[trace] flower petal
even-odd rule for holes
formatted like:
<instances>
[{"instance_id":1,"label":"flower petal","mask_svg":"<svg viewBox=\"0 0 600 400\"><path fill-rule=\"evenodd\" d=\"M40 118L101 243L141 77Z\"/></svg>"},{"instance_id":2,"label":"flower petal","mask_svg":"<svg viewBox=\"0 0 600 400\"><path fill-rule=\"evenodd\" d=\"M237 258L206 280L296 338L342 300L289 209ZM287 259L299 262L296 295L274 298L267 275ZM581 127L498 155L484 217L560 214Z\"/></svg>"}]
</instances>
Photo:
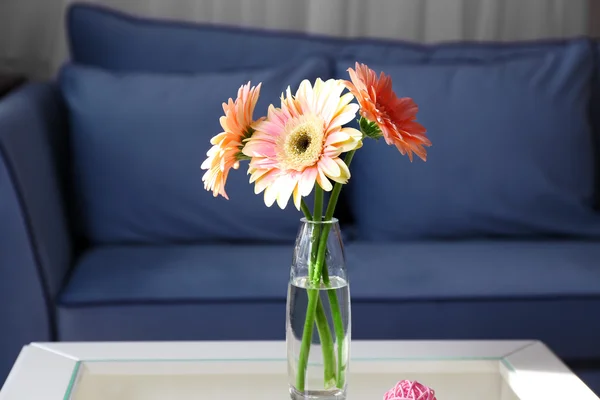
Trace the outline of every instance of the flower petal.
<instances>
[{"instance_id":1,"label":"flower petal","mask_svg":"<svg viewBox=\"0 0 600 400\"><path fill-rule=\"evenodd\" d=\"M374 71L364 64L356 63L355 69L348 68L351 82L344 82L345 85L356 98L360 106L360 114L369 120L377 123L387 144L396 146L403 155L407 153L412 162L413 152L423 159L427 156L424 146L430 146L431 142L425 136L425 128L415 121L419 106L410 98L398 98L393 89L391 77L381 72L379 78Z\"/></svg>"},{"instance_id":2,"label":"flower petal","mask_svg":"<svg viewBox=\"0 0 600 400\"><path fill-rule=\"evenodd\" d=\"M293 175L283 175L278 178L277 186L277 204L281 209L285 209L290 197L296 186L297 182L297 177Z\"/></svg>"},{"instance_id":3,"label":"flower petal","mask_svg":"<svg viewBox=\"0 0 600 400\"><path fill-rule=\"evenodd\" d=\"M264 193L264 200L265 204L267 207L271 207L273 205L277 198L277 180L276 180L270 185L266 186Z\"/></svg>"},{"instance_id":4,"label":"flower petal","mask_svg":"<svg viewBox=\"0 0 600 400\"><path fill-rule=\"evenodd\" d=\"M324 172L327 176L331 178L339 176L340 172L340 169L333 159L329 158L330 157L323 156L319 161L318 166L320 170Z\"/></svg>"},{"instance_id":5,"label":"flower petal","mask_svg":"<svg viewBox=\"0 0 600 400\"><path fill-rule=\"evenodd\" d=\"M353 100L354 96L350 93L346 93L340 100L337 111L332 120L329 127L337 126L341 126L355 119L357 113L359 109L359 105L354 103L350 104L345 103L348 100Z\"/></svg>"},{"instance_id":6,"label":"flower petal","mask_svg":"<svg viewBox=\"0 0 600 400\"><path fill-rule=\"evenodd\" d=\"M362 133L355 128L345 127L341 131L348 135L348 139L342 143L338 143L337 146L341 151L342 153L357 149L362 146Z\"/></svg>"},{"instance_id":7,"label":"flower petal","mask_svg":"<svg viewBox=\"0 0 600 400\"><path fill-rule=\"evenodd\" d=\"M295 207L299 210L300 210L301 206L301 201L302 197L299 191L299 189L298 185L296 185L293 192L293 199Z\"/></svg>"},{"instance_id":8,"label":"flower petal","mask_svg":"<svg viewBox=\"0 0 600 400\"><path fill-rule=\"evenodd\" d=\"M210 142L212 146L207 153L207 158L201 165L201 169L206 169L207 171L202 178L206 190L212 191L215 196L219 194L226 198L225 186L229 172L232 168L236 170L239 166L238 158L240 151L240 147L248 129L253 125L252 116L259 95L261 84L253 88L250 82L242 86L238 89L238 95L235 101L230 98L227 103L222 104L224 115L219 120L223 131L213 137Z\"/></svg>"},{"instance_id":9,"label":"flower petal","mask_svg":"<svg viewBox=\"0 0 600 400\"><path fill-rule=\"evenodd\" d=\"M334 159L340 169L340 179L344 180L347 182L350 178L351 176L349 168L343 160L339 158Z\"/></svg>"},{"instance_id":10,"label":"flower petal","mask_svg":"<svg viewBox=\"0 0 600 400\"><path fill-rule=\"evenodd\" d=\"M255 194L258 194L270 186L273 185L276 180L277 176L277 170L267 170L268 172L264 174L260 177L255 180L255 189L254 187Z\"/></svg>"},{"instance_id":11,"label":"flower petal","mask_svg":"<svg viewBox=\"0 0 600 400\"><path fill-rule=\"evenodd\" d=\"M325 146L334 145L338 143L342 143L350 139L350 137L348 133L343 131L344 130L336 130L329 134L328 134L327 138L325 142Z\"/></svg>"},{"instance_id":12,"label":"flower petal","mask_svg":"<svg viewBox=\"0 0 600 400\"><path fill-rule=\"evenodd\" d=\"M301 175L298 183L299 189L301 196L305 197L309 195L314 187L316 179L318 174L318 170L316 166L315 167L307 168L303 171Z\"/></svg>"},{"instance_id":13,"label":"flower petal","mask_svg":"<svg viewBox=\"0 0 600 400\"><path fill-rule=\"evenodd\" d=\"M331 183L320 169L319 168L316 180L320 187L325 191L331 191L333 187Z\"/></svg>"}]
</instances>

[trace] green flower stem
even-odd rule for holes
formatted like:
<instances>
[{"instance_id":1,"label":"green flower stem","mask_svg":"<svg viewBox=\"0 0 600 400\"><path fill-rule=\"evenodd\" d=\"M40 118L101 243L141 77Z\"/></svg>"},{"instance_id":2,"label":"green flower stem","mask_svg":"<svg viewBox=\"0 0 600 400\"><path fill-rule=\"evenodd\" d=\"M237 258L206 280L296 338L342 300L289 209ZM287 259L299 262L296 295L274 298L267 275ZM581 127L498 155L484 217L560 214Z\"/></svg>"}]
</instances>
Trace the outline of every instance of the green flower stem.
<instances>
[{"instance_id":1,"label":"green flower stem","mask_svg":"<svg viewBox=\"0 0 600 400\"><path fill-rule=\"evenodd\" d=\"M319 240L318 250L316 262L311 279L313 283L320 282L327 248L327 241L329 232L331 228L331 224L324 224ZM329 221L332 219L343 184L339 183L335 183L328 205L325 216L325 220ZM348 152L344 160L347 166L349 167L356 151L357 150L353 150Z\"/></svg>"},{"instance_id":2,"label":"green flower stem","mask_svg":"<svg viewBox=\"0 0 600 400\"><path fill-rule=\"evenodd\" d=\"M327 292L332 314L337 344L337 367L336 386L341 389L345 383L345 371L346 367L343 356L343 350L345 335L340 306L335 289L328 289ZM324 268L328 234L330 230L330 224L325 224L320 237L315 269L313 278L318 277L319 282L322 276L325 285L330 285L327 267ZM342 184L336 183L329 201L325 217L326 221L332 220L333 216L342 187ZM347 154L344 161L349 168L356 150L353 150Z\"/></svg>"},{"instance_id":3,"label":"green flower stem","mask_svg":"<svg viewBox=\"0 0 600 400\"><path fill-rule=\"evenodd\" d=\"M336 363L333 338L329 326L323 305L320 299L319 292L317 295L317 302L315 318L316 324L320 339L322 349L324 369L324 387L328 388L336 385L337 380L336 369Z\"/></svg>"},{"instance_id":4,"label":"green flower stem","mask_svg":"<svg viewBox=\"0 0 600 400\"><path fill-rule=\"evenodd\" d=\"M304 199L301 199L301 211L304 213L305 217L308 221L312 221L312 216L309 208Z\"/></svg>"},{"instance_id":5,"label":"green flower stem","mask_svg":"<svg viewBox=\"0 0 600 400\"><path fill-rule=\"evenodd\" d=\"M316 223L322 221L323 204L324 192L322 188L317 184L315 190L315 195L313 215L313 219ZM319 241L321 227L320 224L314 224L313 229L311 240L312 243L311 248L311 261L310 265L314 267L316 264L316 259L318 252L318 239ZM309 278L310 276L310 270L309 272Z\"/></svg>"},{"instance_id":6,"label":"green flower stem","mask_svg":"<svg viewBox=\"0 0 600 400\"><path fill-rule=\"evenodd\" d=\"M322 188L317 184L315 190L315 195L314 206L313 215L314 221L318 222L322 221L322 214L323 206L324 192Z\"/></svg>"},{"instance_id":7,"label":"green flower stem","mask_svg":"<svg viewBox=\"0 0 600 400\"><path fill-rule=\"evenodd\" d=\"M343 356L343 346L345 338L344 333L344 329L340 306L335 289L328 289L327 292L329 302L332 313L335 334L337 342L337 364L336 387L343 388L345 381L345 371L346 367ZM330 287L330 282L326 264L322 274L324 284L328 287Z\"/></svg>"},{"instance_id":8,"label":"green flower stem","mask_svg":"<svg viewBox=\"0 0 600 400\"><path fill-rule=\"evenodd\" d=\"M296 386L299 391L304 391L306 372L310 349L313 330L313 322L316 324L320 339L323 357L324 369L324 382L326 387L335 384L337 378L334 345L331 332L323 306L320 298L318 289L307 289L309 299L301 344L296 381ZM318 248L317 246L320 233L320 225L314 224L311 238L311 259L309 265L309 269L314 267ZM318 216L318 221L322 219L323 197L323 190L317 186L315 193L315 197L314 216ZM313 219L306 204L303 199L301 203L301 208L305 216L309 221Z\"/></svg>"},{"instance_id":9,"label":"green flower stem","mask_svg":"<svg viewBox=\"0 0 600 400\"><path fill-rule=\"evenodd\" d=\"M296 389L301 392L305 391L306 368L307 368L308 360L313 333L316 310L319 299L319 289L307 289L308 301L306 317L304 326L298 363L298 368L296 378Z\"/></svg>"},{"instance_id":10,"label":"green flower stem","mask_svg":"<svg viewBox=\"0 0 600 400\"><path fill-rule=\"evenodd\" d=\"M296 389L303 392L305 388L306 371L314 323L320 301L318 289L307 289L308 303L300 351L296 381ZM325 283L329 285L329 279L328 272L323 269L325 262L328 235L332 224L324 224L322 231L314 230L311 239L313 243L311 250L311 261L309 265L309 280L314 286L320 287L322 277ZM334 289L328 289L328 297L331 308L337 342L338 372L336 379L336 387L342 388L345 381L345 366L343 362L343 352L344 338L343 323L338 299ZM333 216L342 187L341 183L335 183L325 215L325 220L330 221ZM321 222L323 191L318 185L315 191L315 203L314 218ZM347 153L344 161L349 168L356 150ZM329 357L325 353L326 346L321 336L321 341L323 350L324 364L328 362ZM308 219L308 207L304 204L303 210ZM316 251L316 262L312 263L313 251ZM323 369L329 369L326 364ZM325 376L325 383L329 382ZM321 208L317 205L321 203ZM332 350L327 354L332 354Z\"/></svg>"},{"instance_id":11,"label":"green flower stem","mask_svg":"<svg viewBox=\"0 0 600 400\"><path fill-rule=\"evenodd\" d=\"M343 322L340 307L335 289L328 289L327 292L332 312L335 333L337 344L337 365L336 386L341 389L344 387L345 381L345 374L346 366L343 355L344 343L345 339Z\"/></svg>"},{"instance_id":12,"label":"green flower stem","mask_svg":"<svg viewBox=\"0 0 600 400\"><path fill-rule=\"evenodd\" d=\"M332 336L324 309L319 295L318 294L316 317L316 323L320 338L323 357L324 369L324 379L325 387L335 384L336 378L336 370L334 344ZM313 215L313 220L319 222L322 220L324 191L318 184L315 189L315 195ZM311 240L312 241L311 252L311 259L310 266L316 265L316 257L318 253L317 245L321 228L320 224L314 224Z\"/></svg>"}]
</instances>

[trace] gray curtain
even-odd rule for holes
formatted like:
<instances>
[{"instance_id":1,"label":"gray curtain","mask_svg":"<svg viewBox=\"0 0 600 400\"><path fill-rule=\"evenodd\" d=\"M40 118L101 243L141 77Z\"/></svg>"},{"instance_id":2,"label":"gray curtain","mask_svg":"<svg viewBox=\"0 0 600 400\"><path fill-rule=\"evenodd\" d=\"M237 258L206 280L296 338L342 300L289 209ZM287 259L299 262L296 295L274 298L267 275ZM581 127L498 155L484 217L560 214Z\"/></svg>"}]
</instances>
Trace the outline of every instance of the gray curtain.
<instances>
[{"instance_id":1,"label":"gray curtain","mask_svg":"<svg viewBox=\"0 0 600 400\"><path fill-rule=\"evenodd\" d=\"M360 36L401 39L422 42L433 42L453 40L518 40L563 37L600 33L600 0L94 0L86 2L104 5L139 15L164 18L282 29L340 36ZM64 10L71 0L0 0L0 70L22 71L31 76L43 78L51 76L66 57L63 23Z\"/></svg>"}]
</instances>

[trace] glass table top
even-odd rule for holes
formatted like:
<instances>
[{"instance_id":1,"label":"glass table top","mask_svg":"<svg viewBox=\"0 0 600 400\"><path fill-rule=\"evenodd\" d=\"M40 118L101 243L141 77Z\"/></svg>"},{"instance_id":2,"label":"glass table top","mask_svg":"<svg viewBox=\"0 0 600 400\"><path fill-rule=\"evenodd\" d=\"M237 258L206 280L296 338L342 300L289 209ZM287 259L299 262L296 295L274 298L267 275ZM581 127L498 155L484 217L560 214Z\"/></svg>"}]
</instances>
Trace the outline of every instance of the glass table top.
<instances>
[{"instance_id":1,"label":"glass table top","mask_svg":"<svg viewBox=\"0 0 600 400\"><path fill-rule=\"evenodd\" d=\"M0 400L40 399L49 400L127 400L246 399L250 400L289 399L285 342L203 342L92 342L70 343L33 343L23 348L0 394ZM348 400L381 399L386 391L403 379L416 380L434 389L438 400L600 400L547 346L537 341L353 341L348 386ZM309 371L308 379L309 388L311 380L321 380L323 376L312 376Z\"/></svg>"},{"instance_id":2,"label":"glass table top","mask_svg":"<svg viewBox=\"0 0 600 400\"><path fill-rule=\"evenodd\" d=\"M202 360L190 361L102 361L78 363L73 372L72 383L64 399L75 400L153 400L176 399L180 400L204 398L217 399L289 399L287 381L287 363L284 359L264 361L208 361ZM382 360L352 360L347 399L381 399L384 393L400 379L416 380L434 389L439 400L520 400L503 377L503 372L511 367L499 359L444 360L415 360Z\"/></svg>"}]
</instances>

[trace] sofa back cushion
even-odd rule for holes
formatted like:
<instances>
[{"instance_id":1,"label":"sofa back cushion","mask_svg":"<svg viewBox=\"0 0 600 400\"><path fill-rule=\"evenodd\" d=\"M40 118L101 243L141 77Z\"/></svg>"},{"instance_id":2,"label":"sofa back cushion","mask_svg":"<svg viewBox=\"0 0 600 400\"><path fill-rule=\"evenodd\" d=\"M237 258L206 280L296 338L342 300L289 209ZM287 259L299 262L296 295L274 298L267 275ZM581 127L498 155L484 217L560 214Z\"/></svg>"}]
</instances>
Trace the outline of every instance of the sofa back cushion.
<instances>
[{"instance_id":1,"label":"sofa back cushion","mask_svg":"<svg viewBox=\"0 0 600 400\"><path fill-rule=\"evenodd\" d=\"M328 78L329 63L322 59L308 59L303 62L276 68L240 72L170 75L147 73L119 73L73 65L66 66L61 72L60 84L70 110L74 183L84 235L94 243L112 243L135 242L141 243L225 241L293 241L301 214L291 204L284 212L276 207L267 208L261 197L254 194L243 164L238 171L231 171L226 187L230 200L215 198L203 188L201 165L210 146L209 139L222 130L219 123L223 102L236 95L239 86L251 80L253 84L263 83L254 118L265 115L269 103L276 103L287 86L297 87L302 79Z\"/></svg>"},{"instance_id":2,"label":"sofa back cushion","mask_svg":"<svg viewBox=\"0 0 600 400\"><path fill-rule=\"evenodd\" d=\"M457 42L430 45L389 40L331 38L295 33L167 21L136 17L94 5L75 3L68 8L67 30L72 62L119 71L176 72L215 72L225 70L268 67L313 56L327 56L352 65L355 61L384 64L459 62L463 63L488 61L504 57L542 53L563 47L570 42L562 40L545 40L499 43L477 42ZM600 78L593 87L594 106L600 109ZM594 121L594 132L600 133L600 121ZM600 57L594 61L600 71ZM597 51L600 56L600 44L596 43Z\"/></svg>"},{"instance_id":3,"label":"sofa back cushion","mask_svg":"<svg viewBox=\"0 0 600 400\"><path fill-rule=\"evenodd\" d=\"M199 24L164 21L135 17L93 5L76 4L70 7L68 18L68 32L72 60L77 63L119 71L171 72L208 72L245 70L281 65L287 61L296 62L312 56L326 56L340 61L338 77L347 78L345 69L357 60L372 65L391 66L414 65L424 65L437 68L444 65L478 65L505 61L516 57L541 56L554 51L562 52L565 47L571 46L571 41L555 40L507 43L449 43L426 45L389 40L328 38L301 34ZM591 103L593 140L600 146L600 80L596 78L591 86ZM596 69L600 73L600 64L596 59ZM596 49L600 56L600 44ZM340 203L344 204L344 192Z\"/></svg>"},{"instance_id":4,"label":"sofa back cushion","mask_svg":"<svg viewBox=\"0 0 600 400\"><path fill-rule=\"evenodd\" d=\"M155 20L130 16L122 13L91 5L75 4L68 9L67 28L72 61L79 64L83 64L121 71L131 70L153 72L208 72L268 67L294 61L301 61L308 57L331 53L339 41L335 39L312 39L305 35L238 28L214 25Z\"/></svg>"},{"instance_id":5,"label":"sofa back cushion","mask_svg":"<svg viewBox=\"0 0 600 400\"><path fill-rule=\"evenodd\" d=\"M500 56L535 53L562 46L564 41L553 40L512 43L449 43L430 45L391 40L334 38L308 34L205 24L188 23L137 17L94 5L76 3L69 7L67 19L67 31L72 61L76 63L123 71L127 70L157 72L209 72L247 68L268 67L313 56L324 56L353 63L357 60L368 63L390 64L412 62L420 63L461 60L475 62Z\"/></svg>"},{"instance_id":6,"label":"sofa back cushion","mask_svg":"<svg viewBox=\"0 0 600 400\"><path fill-rule=\"evenodd\" d=\"M411 164L392 147L369 141L354 157L350 201L357 223L358 235L363 239L383 240L494 235L600 235L600 217L593 211L594 179L594 143L588 117L593 64L593 51L589 41L580 40L543 52L508 57L487 62L430 62L426 64L371 64L375 70L382 70L391 75L396 93L414 98L420 108L418 118L428 129L432 143L427 163L416 161ZM344 76L347 62L339 62L336 75Z\"/></svg>"}]
</instances>

